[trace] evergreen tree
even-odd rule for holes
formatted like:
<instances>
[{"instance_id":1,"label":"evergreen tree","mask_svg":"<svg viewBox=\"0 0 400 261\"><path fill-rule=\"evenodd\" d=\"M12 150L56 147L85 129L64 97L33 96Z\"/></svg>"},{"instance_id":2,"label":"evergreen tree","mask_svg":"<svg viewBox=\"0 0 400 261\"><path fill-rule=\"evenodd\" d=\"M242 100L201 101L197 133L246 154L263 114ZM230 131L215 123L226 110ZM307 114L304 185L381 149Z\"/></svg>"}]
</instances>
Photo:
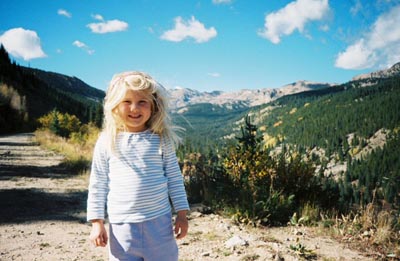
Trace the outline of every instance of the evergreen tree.
<instances>
[{"instance_id":1,"label":"evergreen tree","mask_svg":"<svg viewBox=\"0 0 400 261\"><path fill-rule=\"evenodd\" d=\"M103 108L102 104L97 104L95 109L95 113L94 120L95 126L98 126L96 127L101 128L103 123Z\"/></svg>"},{"instance_id":2,"label":"evergreen tree","mask_svg":"<svg viewBox=\"0 0 400 261\"><path fill-rule=\"evenodd\" d=\"M261 138L257 136L257 129L256 125L252 124L249 117L248 114L245 118L245 124L244 129L242 125L241 130L241 137L235 137L238 141L237 150L239 152L245 152L249 151L253 154L258 148L259 142L260 144Z\"/></svg>"},{"instance_id":3,"label":"evergreen tree","mask_svg":"<svg viewBox=\"0 0 400 261\"><path fill-rule=\"evenodd\" d=\"M50 132L51 130L54 134L59 135L61 134L60 122L59 121L58 114L59 114L57 110L55 109L53 109L53 111L51 113Z\"/></svg>"}]
</instances>

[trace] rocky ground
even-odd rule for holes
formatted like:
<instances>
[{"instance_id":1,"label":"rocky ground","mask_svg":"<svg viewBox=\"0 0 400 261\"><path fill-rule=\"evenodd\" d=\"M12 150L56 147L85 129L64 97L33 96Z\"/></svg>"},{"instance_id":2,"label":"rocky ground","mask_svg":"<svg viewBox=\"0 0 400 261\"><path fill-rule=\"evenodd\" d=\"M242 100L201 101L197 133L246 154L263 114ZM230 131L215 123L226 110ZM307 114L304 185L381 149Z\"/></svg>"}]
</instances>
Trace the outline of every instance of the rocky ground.
<instances>
[{"instance_id":1,"label":"rocky ground","mask_svg":"<svg viewBox=\"0 0 400 261\"><path fill-rule=\"evenodd\" d=\"M94 248L89 241L90 225L85 222L85 211L88 176L73 176L60 166L63 157L42 149L33 141L34 135L28 133L0 137L0 260L107 260L107 248ZM190 231L187 237L178 241L180 260L298 260L306 259L313 260L372 260L367 254L357 251L326 236L317 228L293 227L265 228L254 228L236 225L229 219L207 212L203 206L193 206L189 216Z\"/></svg>"}]
</instances>

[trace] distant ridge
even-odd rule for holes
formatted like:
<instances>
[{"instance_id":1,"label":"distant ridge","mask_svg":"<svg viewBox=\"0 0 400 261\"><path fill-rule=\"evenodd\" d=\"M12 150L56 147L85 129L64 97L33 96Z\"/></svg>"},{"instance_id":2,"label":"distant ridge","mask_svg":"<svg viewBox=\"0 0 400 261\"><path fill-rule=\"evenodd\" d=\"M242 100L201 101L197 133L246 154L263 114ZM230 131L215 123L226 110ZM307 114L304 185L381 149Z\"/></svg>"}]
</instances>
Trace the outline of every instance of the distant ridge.
<instances>
[{"instance_id":1,"label":"distant ridge","mask_svg":"<svg viewBox=\"0 0 400 261\"><path fill-rule=\"evenodd\" d=\"M95 122L99 124L102 116L102 101L105 95L104 91L99 90L88 85L76 77L71 77L56 73L20 66L11 61L5 48L1 44L0 49L0 133L8 133L35 130L38 126L38 118L54 110L64 113L75 115L82 122Z\"/></svg>"},{"instance_id":2,"label":"distant ridge","mask_svg":"<svg viewBox=\"0 0 400 261\"><path fill-rule=\"evenodd\" d=\"M389 69L381 70L375 72L364 74L358 75L352 78L352 81L366 80L369 79L377 79L386 78L398 75L400 75L400 62L395 64L391 67Z\"/></svg>"},{"instance_id":3,"label":"distant ridge","mask_svg":"<svg viewBox=\"0 0 400 261\"><path fill-rule=\"evenodd\" d=\"M280 88L247 89L231 92L214 91L212 92L202 92L190 89L178 88L169 90L171 97L171 106L173 110L177 110L181 108L196 104L204 103L208 103L216 105L221 105L245 107L251 107L256 106L270 102L283 96L306 91L314 90L336 86L335 84L311 82L302 80L284 86Z\"/></svg>"},{"instance_id":4,"label":"distant ridge","mask_svg":"<svg viewBox=\"0 0 400 261\"><path fill-rule=\"evenodd\" d=\"M339 83L323 83L301 80L296 82L285 85L279 88L247 89L243 89L238 91L228 92L219 91L207 92L203 92L191 89L183 88L181 87L169 90L171 98L171 109L176 112L186 112L186 107L198 104L207 103L220 106L240 108L248 108L268 103L284 96L303 92L328 88L340 85ZM400 75L400 61L388 69L360 75L353 77L351 81L363 81L365 86L373 84L378 80L388 78L393 76Z\"/></svg>"},{"instance_id":5,"label":"distant ridge","mask_svg":"<svg viewBox=\"0 0 400 261\"><path fill-rule=\"evenodd\" d=\"M97 89L87 84L78 78L74 77L67 76L59 73L44 71L44 70L22 67L24 71L32 74L50 86L64 92L71 93L85 97L99 102L103 100L105 93L104 91Z\"/></svg>"}]
</instances>

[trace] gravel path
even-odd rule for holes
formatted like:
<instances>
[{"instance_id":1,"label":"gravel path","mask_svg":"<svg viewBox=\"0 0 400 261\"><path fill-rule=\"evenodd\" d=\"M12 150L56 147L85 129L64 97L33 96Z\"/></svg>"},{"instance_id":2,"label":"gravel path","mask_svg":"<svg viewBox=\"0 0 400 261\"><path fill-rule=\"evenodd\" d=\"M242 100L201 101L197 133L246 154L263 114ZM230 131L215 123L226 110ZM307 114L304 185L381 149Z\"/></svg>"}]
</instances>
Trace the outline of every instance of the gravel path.
<instances>
[{"instance_id":1,"label":"gravel path","mask_svg":"<svg viewBox=\"0 0 400 261\"><path fill-rule=\"evenodd\" d=\"M59 165L64 157L42 149L33 141L34 135L29 133L0 137L0 260L107 260L107 248L96 248L91 245L88 239L91 226L85 222L85 210L88 176L75 176L68 173ZM193 206L189 218L190 229L188 236L178 242L181 261L192 260L301 260L301 251L290 250L290 246L303 247L315 253L313 260L372 260L353 250L327 237L316 235L316 229L287 227L262 229L256 229L234 225L230 220L214 214L205 214L203 206Z\"/></svg>"}]
</instances>

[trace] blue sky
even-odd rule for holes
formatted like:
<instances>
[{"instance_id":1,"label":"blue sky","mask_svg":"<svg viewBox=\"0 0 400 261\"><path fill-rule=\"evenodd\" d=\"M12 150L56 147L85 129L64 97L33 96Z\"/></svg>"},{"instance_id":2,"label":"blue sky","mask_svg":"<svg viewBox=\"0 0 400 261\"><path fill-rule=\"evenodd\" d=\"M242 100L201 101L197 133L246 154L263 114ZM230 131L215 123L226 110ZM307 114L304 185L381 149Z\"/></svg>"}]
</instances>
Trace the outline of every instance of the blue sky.
<instances>
[{"instance_id":1,"label":"blue sky","mask_svg":"<svg viewBox=\"0 0 400 261\"><path fill-rule=\"evenodd\" d=\"M0 40L17 64L77 77L94 87L104 90L114 73L130 70L139 70L147 72L168 88L183 87L201 91L276 88L300 80L317 82L344 83L359 74L386 68L400 61L400 0L253 0L76 0L0 0Z\"/></svg>"}]
</instances>

